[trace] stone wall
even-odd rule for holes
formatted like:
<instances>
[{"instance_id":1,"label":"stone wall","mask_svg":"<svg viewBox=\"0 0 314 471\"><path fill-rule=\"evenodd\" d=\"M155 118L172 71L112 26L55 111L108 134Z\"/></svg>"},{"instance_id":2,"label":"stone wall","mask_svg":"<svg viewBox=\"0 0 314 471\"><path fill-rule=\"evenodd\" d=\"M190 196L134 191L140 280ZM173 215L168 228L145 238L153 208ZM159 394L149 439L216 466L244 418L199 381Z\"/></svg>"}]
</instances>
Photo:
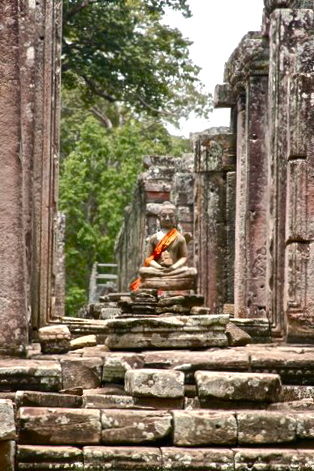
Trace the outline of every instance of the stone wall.
<instances>
[{"instance_id":1,"label":"stone wall","mask_svg":"<svg viewBox=\"0 0 314 471\"><path fill-rule=\"evenodd\" d=\"M313 217L313 162L312 157L313 115L311 98L313 93L314 79L312 68L314 47L313 36L313 1L266 0L262 31L247 34L227 62L225 70L225 84L216 88L216 105L231 107L232 127L236 130L237 142L237 190L235 252L235 315L239 317L266 317L271 321L273 335L295 341L313 341L314 294L313 287L314 266L312 221Z\"/></svg>"},{"instance_id":2,"label":"stone wall","mask_svg":"<svg viewBox=\"0 0 314 471\"><path fill-rule=\"evenodd\" d=\"M53 294L54 275L53 271L54 223L56 213L59 133L60 34L61 30L61 0L51 2L47 0L21 2L17 0L8 0L0 5L0 19L2 27L0 42L0 83L1 87L0 102L0 141L1 145L0 202L1 219L0 228L0 258L1 264L0 281L1 287L0 310L0 322L8 328L0 330L0 352L18 354L24 352L28 341L28 323L34 330L48 322L53 316L51 301Z\"/></svg>"}]
</instances>

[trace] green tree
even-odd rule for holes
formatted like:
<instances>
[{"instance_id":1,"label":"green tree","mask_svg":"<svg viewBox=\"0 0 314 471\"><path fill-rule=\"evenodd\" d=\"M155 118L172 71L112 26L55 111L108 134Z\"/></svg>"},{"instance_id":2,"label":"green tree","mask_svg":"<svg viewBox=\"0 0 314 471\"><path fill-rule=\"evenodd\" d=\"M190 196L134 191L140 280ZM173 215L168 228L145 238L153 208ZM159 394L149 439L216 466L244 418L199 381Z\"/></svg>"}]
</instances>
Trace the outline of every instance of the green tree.
<instances>
[{"instance_id":1,"label":"green tree","mask_svg":"<svg viewBox=\"0 0 314 471\"><path fill-rule=\"evenodd\" d=\"M191 14L186 0L64 0L63 49L63 85L69 89L79 89L82 101L89 107L97 103L99 96L108 104L131 111L133 115L141 115L145 113L158 118L163 117L166 121L175 122L181 117L186 117L192 112L199 116L206 116L211 110L211 96L203 92L203 86L198 77L200 69L190 60L188 48L191 42L183 37L179 29L173 29L161 23L166 6L179 10L187 17Z\"/></svg>"},{"instance_id":2,"label":"green tree","mask_svg":"<svg viewBox=\"0 0 314 471\"><path fill-rule=\"evenodd\" d=\"M79 138L68 156L62 161L59 208L66 213L66 245L67 315L73 315L86 302L91 268L94 261L109 262L114 261L114 242L122 221L124 208L130 201L137 176L142 169L142 156L151 153L163 154L171 152L178 155L188 150L188 141L170 136L162 125L154 122L145 124L132 120L120 128L106 129L93 115L87 115L81 125L76 127Z\"/></svg>"}]
</instances>

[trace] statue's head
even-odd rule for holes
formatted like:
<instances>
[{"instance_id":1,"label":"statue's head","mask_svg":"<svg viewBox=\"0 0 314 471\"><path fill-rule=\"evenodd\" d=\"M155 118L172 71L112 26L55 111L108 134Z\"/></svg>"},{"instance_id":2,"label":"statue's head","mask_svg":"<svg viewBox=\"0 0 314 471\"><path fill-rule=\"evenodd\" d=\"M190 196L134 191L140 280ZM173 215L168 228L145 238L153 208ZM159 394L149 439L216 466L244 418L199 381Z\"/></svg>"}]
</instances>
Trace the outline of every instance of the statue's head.
<instances>
[{"instance_id":1,"label":"statue's head","mask_svg":"<svg viewBox=\"0 0 314 471\"><path fill-rule=\"evenodd\" d=\"M161 228L170 229L171 229L177 225L177 211L175 205L169 201L165 201L161 206L158 214L158 218L160 223Z\"/></svg>"}]
</instances>

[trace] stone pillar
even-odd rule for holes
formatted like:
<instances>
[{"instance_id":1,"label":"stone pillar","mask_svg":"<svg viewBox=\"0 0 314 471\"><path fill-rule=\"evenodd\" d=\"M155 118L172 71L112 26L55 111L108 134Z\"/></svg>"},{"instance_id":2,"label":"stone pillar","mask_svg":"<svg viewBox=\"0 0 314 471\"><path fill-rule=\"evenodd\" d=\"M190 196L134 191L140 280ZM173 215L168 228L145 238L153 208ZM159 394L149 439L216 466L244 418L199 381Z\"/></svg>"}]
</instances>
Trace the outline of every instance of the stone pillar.
<instances>
[{"instance_id":1,"label":"stone pillar","mask_svg":"<svg viewBox=\"0 0 314 471\"><path fill-rule=\"evenodd\" d=\"M314 90L313 63L314 46L313 37L313 2L310 9L296 9L300 7L307 6L307 2L281 2L269 1L266 4L269 15L270 68L269 125L270 132L269 147L269 174L268 185L270 197L269 204L267 258L267 313L272 322L274 334L281 336L287 334L288 340L295 341L313 341L314 311L314 290L313 215L313 192L314 166L312 145L314 128L313 113L313 94Z\"/></svg>"},{"instance_id":2,"label":"stone pillar","mask_svg":"<svg viewBox=\"0 0 314 471\"><path fill-rule=\"evenodd\" d=\"M267 170L266 143L268 112L267 106L268 86L268 53L267 42L261 33L252 33L246 34L226 64L225 73L225 79L228 84L227 88L237 103L233 108L233 119L237 142L236 212L235 235L235 290L234 294L235 312L235 317L251 317L256 318L265 317L266 311L266 242L267 210Z\"/></svg>"},{"instance_id":3,"label":"stone pillar","mask_svg":"<svg viewBox=\"0 0 314 471\"><path fill-rule=\"evenodd\" d=\"M195 201L194 205L195 223L195 260L198 273L198 284L197 289L205 298L205 303L213 313L221 312L224 304L233 302L234 240L234 221L235 167L235 144L234 135L226 129L213 128L203 134L199 134L195 142Z\"/></svg>"},{"instance_id":4,"label":"stone pillar","mask_svg":"<svg viewBox=\"0 0 314 471\"><path fill-rule=\"evenodd\" d=\"M55 58L60 56L61 0L51 2L47 0L21 2L17 0L8 0L0 5L0 20L2 27L2 33L0 39L0 87L0 140L1 144L0 201L1 220L0 225L0 259L1 263L0 280L1 289L0 306L0 323L7 328L0 330L0 353L24 354L28 341L28 326L37 328L47 322L49 318L50 307L48 291L51 280L47 274L52 272L53 223L56 199L56 174L58 146L58 84L60 68L55 71Z\"/></svg>"}]
</instances>

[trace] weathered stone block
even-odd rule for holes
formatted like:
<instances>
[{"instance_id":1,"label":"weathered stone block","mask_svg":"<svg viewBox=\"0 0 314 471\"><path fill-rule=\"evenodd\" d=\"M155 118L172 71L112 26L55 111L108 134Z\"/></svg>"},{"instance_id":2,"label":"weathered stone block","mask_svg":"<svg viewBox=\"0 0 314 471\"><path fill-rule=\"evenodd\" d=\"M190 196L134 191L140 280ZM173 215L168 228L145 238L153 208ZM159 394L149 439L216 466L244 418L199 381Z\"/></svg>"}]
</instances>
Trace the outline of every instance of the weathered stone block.
<instances>
[{"instance_id":1,"label":"weathered stone block","mask_svg":"<svg viewBox=\"0 0 314 471\"><path fill-rule=\"evenodd\" d=\"M127 410L102 410L101 415L102 433L101 437L102 443L107 445L114 444L140 444L165 439L170 433L172 429L171 424L172 417L170 413L163 411L149 411Z\"/></svg>"},{"instance_id":2,"label":"weathered stone block","mask_svg":"<svg viewBox=\"0 0 314 471\"><path fill-rule=\"evenodd\" d=\"M237 421L234 413L230 412L193 411L172 411L174 428L173 443L177 446L194 446L217 445L235 444L237 441Z\"/></svg>"},{"instance_id":3,"label":"weathered stone block","mask_svg":"<svg viewBox=\"0 0 314 471\"><path fill-rule=\"evenodd\" d=\"M290 442L296 440L296 420L292 417L275 412L263 412L256 411L252 412L245 412L237 413L238 431L238 440L239 444L248 444L252 445L261 444L270 444Z\"/></svg>"},{"instance_id":4,"label":"weathered stone block","mask_svg":"<svg viewBox=\"0 0 314 471\"><path fill-rule=\"evenodd\" d=\"M39 392L27 391L17 391L15 398L15 401L18 408L23 406L32 407L46 407L69 408L78 408L82 407L83 401L82 396L68 394L52 393Z\"/></svg>"},{"instance_id":5,"label":"weathered stone block","mask_svg":"<svg viewBox=\"0 0 314 471\"><path fill-rule=\"evenodd\" d=\"M63 388L67 389L75 387L81 387L86 389L99 387L101 384L103 361L101 358L93 357L95 358L90 357L88 358L68 358L61 359L62 374L62 378Z\"/></svg>"},{"instance_id":6,"label":"weathered stone block","mask_svg":"<svg viewBox=\"0 0 314 471\"><path fill-rule=\"evenodd\" d=\"M163 470L176 471L234 471L234 460L233 458L234 454L232 450L225 448L205 448L201 449L166 447L161 448L163 466Z\"/></svg>"},{"instance_id":7,"label":"weathered stone block","mask_svg":"<svg viewBox=\"0 0 314 471\"><path fill-rule=\"evenodd\" d=\"M42 353L47 354L62 353L67 353L70 349L71 334L69 328L65 325L52 325L50 326L46 326L39 329L38 332Z\"/></svg>"},{"instance_id":8,"label":"weathered stone block","mask_svg":"<svg viewBox=\"0 0 314 471\"><path fill-rule=\"evenodd\" d=\"M8 359L6 360L0 360L0 390L3 391L29 390L46 391L59 391L61 388L61 368L59 363L55 361L46 361Z\"/></svg>"},{"instance_id":9,"label":"weathered stone block","mask_svg":"<svg viewBox=\"0 0 314 471\"><path fill-rule=\"evenodd\" d=\"M78 448L67 446L62 447L60 446L47 446L25 445L18 445L17 450L17 471L46 471L50 470L61 471L67 470L72 471L84 471L83 455L83 451Z\"/></svg>"},{"instance_id":10,"label":"weathered stone block","mask_svg":"<svg viewBox=\"0 0 314 471\"><path fill-rule=\"evenodd\" d=\"M231 346L243 346L252 343L252 337L247 333L243 330L238 327L234 324L234 323L230 322L227 325L226 329L226 333L228 340L228 344Z\"/></svg>"},{"instance_id":11,"label":"weathered stone block","mask_svg":"<svg viewBox=\"0 0 314 471\"><path fill-rule=\"evenodd\" d=\"M104 359L102 380L105 382L117 382L124 381L125 372L134 369L142 368L144 363L142 356L130 353L108 353Z\"/></svg>"},{"instance_id":12,"label":"weathered stone block","mask_svg":"<svg viewBox=\"0 0 314 471\"><path fill-rule=\"evenodd\" d=\"M23 444L46 445L71 445L96 444L100 443L101 435L100 411L96 410L72 409L21 407L18 413L19 437L19 443Z\"/></svg>"},{"instance_id":13,"label":"weathered stone block","mask_svg":"<svg viewBox=\"0 0 314 471\"><path fill-rule=\"evenodd\" d=\"M14 410L12 401L5 399L0 399L0 425L1 423L0 432L0 441L12 440L16 439L16 431L14 414Z\"/></svg>"},{"instance_id":14,"label":"weathered stone block","mask_svg":"<svg viewBox=\"0 0 314 471\"><path fill-rule=\"evenodd\" d=\"M280 375L249 373L238 373L214 372L196 371L195 376L198 392L198 396L203 397L236 401L245 401L249 400L253 402L274 402L279 401L281 389Z\"/></svg>"},{"instance_id":15,"label":"weathered stone block","mask_svg":"<svg viewBox=\"0 0 314 471\"><path fill-rule=\"evenodd\" d=\"M97 340L95 335L88 335L86 336L79 337L70 341L70 348L73 350L81 348L97 346Z\"/></svg>"},{"instance_id":16,"label":"weathered stone block","mask_svg":"<svg viewBox=\"0 0 314 471\"><path fill-rule=\"evenodd\" d=\"M125 379L125 388L126 392L133 396L144 397L169 398L180 398L184 396L184 373L179 371L171 370L141 369L143 370L134 370L126 372Z\"/></svg>"},{"instance_id":17,"label":"weathered stone block","mask_svg":"<svg viewBox=\"0 0 314 471\"><path fill-rule=\"evenodd\" d=\"M83 448L84 456L84 471L106 471L109 469L112 471L162 471L162 465L161 452L159 448L137 447L139 448L129 447L106 447L86 446Z\"/></svg>"}]
</instances>

